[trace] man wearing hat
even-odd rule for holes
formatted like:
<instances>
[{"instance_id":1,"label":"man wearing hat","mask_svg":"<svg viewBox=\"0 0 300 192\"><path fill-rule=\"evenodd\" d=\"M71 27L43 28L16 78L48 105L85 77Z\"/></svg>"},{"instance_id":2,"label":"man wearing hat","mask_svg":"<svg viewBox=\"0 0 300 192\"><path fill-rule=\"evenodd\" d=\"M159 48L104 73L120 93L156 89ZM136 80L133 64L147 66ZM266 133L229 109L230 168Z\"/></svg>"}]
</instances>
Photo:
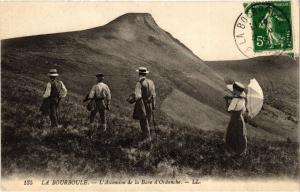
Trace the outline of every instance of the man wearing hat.
<instances>
[{"instance_id":1,"label":"man wearing hat","mask_svg":"<svg viewBox=\"0 0 300 192\"><path fill-rule=\"evenodd\" d=\"M56 69L50 69L48 75L50 79L50 82L47 83L46 89L43 95L43 98L48 99L49 99L49 108L50 106L49 114L51 122L51 126L54 127L58 127L58 116L57 111L59 103L61 99L61 98L66 97L67 93L67 90L65 86L62 81L58 80L57 79L58 73Z\"/></svg>"},{"instance_id":2,"label":"man wearing hat","mask_svg":"<svg viewBox=\"0 0 300 192\"><path fill-rule=\"evenodd\" d=\"M87 98L83 101L95 99L94 100L96 105L94 109L91 110L90 117L90 124L94 124L93 123L96 115L99 111L102 127L105 131L107 129L106 110L110 110L111 93L109 87L103 82L104 78L104 76L102 73L98 73L96 76L97 80L97 84L94 85L91 90Z\"/></svg>"},{"instance_id":3,"label":"man wearing hat","mask_svg":"<svg viewBox=\"0 0 300 192\"><path fill-rule=\"evenodd\" d=\"M156 103L156 99L155 86L152 80L146 78L146 75L150 72L144 67L140 67L136 70L139 74L139 80L136 85L135 90L135 97L136 105L138 104L142 104L144 105L146 114L140 114L139 117L140 125L142 132L143 139L146 141L146 140L151 141L150 131L150 127L149 124L151 120L152 113L155 108ZM138 102L138 101L142 101L143 102Z\"/></svg>"}]
</instances>

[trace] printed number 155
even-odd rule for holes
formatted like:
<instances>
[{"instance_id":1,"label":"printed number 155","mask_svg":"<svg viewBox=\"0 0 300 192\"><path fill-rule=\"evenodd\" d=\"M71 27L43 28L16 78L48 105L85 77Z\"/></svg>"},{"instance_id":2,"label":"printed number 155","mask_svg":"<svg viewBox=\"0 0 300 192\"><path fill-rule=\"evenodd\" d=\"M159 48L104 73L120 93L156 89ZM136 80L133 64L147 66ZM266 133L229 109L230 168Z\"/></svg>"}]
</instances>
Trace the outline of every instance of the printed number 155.
<instances>
[{"instance_id":1,"label":"printed number 155","mask_svg":"<svg viewBox=\"0 0 300 192\"><path fill-rule=\"evenodd\" d=\"M24 183L24 185L32 185L33 183L33 181L31 180L25 180Z\"/></svg>"}]
</instances>

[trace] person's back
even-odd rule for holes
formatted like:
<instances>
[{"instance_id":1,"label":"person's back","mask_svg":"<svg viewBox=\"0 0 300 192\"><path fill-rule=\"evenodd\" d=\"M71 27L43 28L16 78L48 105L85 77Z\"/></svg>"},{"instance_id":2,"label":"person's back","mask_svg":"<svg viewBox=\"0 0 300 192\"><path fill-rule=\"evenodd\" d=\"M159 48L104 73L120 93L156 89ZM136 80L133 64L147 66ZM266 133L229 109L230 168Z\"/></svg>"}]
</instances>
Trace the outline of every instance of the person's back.
<instances>
[{"instance_id":1,"label":"person's back","mask_svg":"<svg viewBox=\"0 0 300 192\"><path fill-rule=\"evenodd\" d=\"M105 131L107 127L106 112L106 110L110 110L111 93L109 87L103 82L104 76L102 73L98 73L96 76L97 80L97 84L94 85L91 90L87 97L84 100L84 102L88 100L91 100L90 103L95 103L95 106L90 109L91 113L90 114L90 124L93 125L94 119L97 113L101 114L100 115L100 116L102 127Z\"/></svg>"},{"instance_id":2,"label":"person's back","mask_svg":"<svg viewBox=\"0 0 300 192\"><path fill-rule=\"evenodd\" d=\"M153 114L152 113L155 108L155 97L156 97L154 84L152 80L146 78L146 75L150 72L144 67L138 67L140 68L136 70L139 74L139 80L136 85L134 94L136 103L135 104L134 111L133 115L134 119L138 119L140 121L140 125L142 132L142 136L144 141L142 143L145 141L151 141L150 131L150 127L149 125L151 118Z\"/></svg>"},{"instance_id":3,"label":"person's back","mask_svg":"<svg viewBox=\"0 0 300 192\"><path fill-rule=\"evenodd\" d=\"M56 79L53 80L52 79L50 83L51 85L50 98L56 99L60 98L60 94L63 88L62 87L62 82Z\"/></svg>"},{"instance_id":4,"label":"person's back","mask_svg":"<svg viewBox=\"0 0 300 192\"><path fill-rule=\"evenodd\" d=\"M95 91L94 95L95 93L94 97L97 99L101 99L110 100L111 98L111 97L108 85L102 82L98 82L95 86L94 84L94 91Z\"/></svg>"},{"instance_id":5,"label":"person's back","mask_svg":"<svg viewBox=\"0 0 300 192\"><path fill-rule=\"evenodd\" d=\"M153 81L149 79L145 78L140 81L141 85L141 93L143 101L148 103L149 101L150 103L153 97L154 95L155 97L155 90Z\"/></svg>"},{"instance_id":6,"label":"person's back","mask_svg":"<svg viewBox=\"0 0 300 192\"><path fill-rule=\"evenodd\" d=\"M51 108L49 110L49 114L51 122L51 126L54 127L58 127L58 120L57 109L61 98L66 97L67 93L67 90L62 81L57 80L56 78L58 75L57 70L55 69L50 69L48 75L50 79L50 82L47 83L46 89L43 95L44 101L46 101L42 103L49 103L49 107L47 104L47 108ZM43 112L45 110L47 110L43 108L45 107L41 107L43 114L48 114L44 112Z\"/></svg>"}]
</instances>

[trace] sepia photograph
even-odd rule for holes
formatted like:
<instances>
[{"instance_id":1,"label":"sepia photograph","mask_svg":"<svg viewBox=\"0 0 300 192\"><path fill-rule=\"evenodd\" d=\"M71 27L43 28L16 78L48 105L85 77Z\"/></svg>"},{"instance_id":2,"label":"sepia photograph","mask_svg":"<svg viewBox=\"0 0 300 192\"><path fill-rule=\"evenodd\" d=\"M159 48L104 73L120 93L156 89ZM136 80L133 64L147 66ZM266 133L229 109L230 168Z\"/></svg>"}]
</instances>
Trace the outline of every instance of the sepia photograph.
<instances>
[{"instance_id":1,"label":"sepia photograph","mask_svg":"<svg viewBox=\"0 0 300 192\"><path fill-rule=\"evenodd\" d=\"M299 1L215 1L182 2L164 1L128 1L124 2L90 1L48 1L0 2L1 80L1 191L46 191L50 190L69 191L215 191L299 191L299 183Z\"/></svg>"}]
</instances>

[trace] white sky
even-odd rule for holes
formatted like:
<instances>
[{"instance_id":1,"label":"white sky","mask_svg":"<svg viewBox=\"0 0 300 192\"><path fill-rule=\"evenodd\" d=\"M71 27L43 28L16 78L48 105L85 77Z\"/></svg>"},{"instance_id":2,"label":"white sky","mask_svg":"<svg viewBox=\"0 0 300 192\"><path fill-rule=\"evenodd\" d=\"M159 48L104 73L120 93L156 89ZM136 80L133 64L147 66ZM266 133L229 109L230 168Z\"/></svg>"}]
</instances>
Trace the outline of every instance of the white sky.
<instances>
[{"instance_id":1,"label":"white sky","mask_svg":"<svg viewBox=\"0 0 300 192\"><path fill-rule=\"evenodd\" d=\"M25 2L0 2L0 38L4 39L23 36L81 30L103 25L123 14L130 12L147 12L151 14L159 26L170 33L182 42L203 60L220 60L241 59L245 58L236 47L233 36L233 29L235 21L241 12L243 11L242 2L234 1L236 2L51 2ZM297 54L299 49L299 6L298 1L294 1L294 35Z\"/></svg>"}]
</instances>

